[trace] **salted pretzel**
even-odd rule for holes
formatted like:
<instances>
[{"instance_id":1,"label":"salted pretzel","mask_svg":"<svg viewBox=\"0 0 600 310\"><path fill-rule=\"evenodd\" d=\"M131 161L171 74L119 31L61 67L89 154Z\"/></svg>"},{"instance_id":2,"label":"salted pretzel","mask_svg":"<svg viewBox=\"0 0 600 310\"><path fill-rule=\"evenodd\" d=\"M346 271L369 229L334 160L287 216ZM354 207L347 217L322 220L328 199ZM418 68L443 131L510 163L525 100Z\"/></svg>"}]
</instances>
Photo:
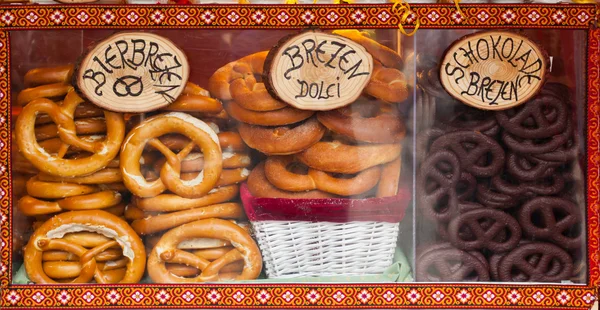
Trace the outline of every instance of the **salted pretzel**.
<instances>
[{"instance_id":1,"label":"salted pretzel","mask_svg":"<svg viewBox=\"0 0 600 310\"><path fill-rule=\"evenodd\" d=\"M383 144L355 145L345 144L338 140L329 142L324 141L318 142L306 150L295 155L301 162L310 167L318 170L335 173L353 174L369 168L375 166L389 162L400 156L401 148L401 144Z\"/></svg>"},{"instance_id":2,"label":"salted pretzel","mask_svg":"<svg viewBox=\"0 0 600 310\"><path fill-rule=\"evenodd\" d=\"M217 134L207 124L200 120L179 112L162 114L149 118L133 129L128 135L121 152L120 161L124 184L135 195L142 197L153 197L168 189L175 194L188 198L197 198L205 195L217 184L222 170L222 155ZM145 179L140 169L139 160L147 144L153 147L164 155L167 159L160 172L160 179L149 182ZM199 146L204 156L205 165L203 171L199 173L197 177L191 180L180 180L181 161L193 150L194 146ZM168 133L178 133L186 136L191 140L177 155L157 138Z\"/></svg>"},{"instance_id":3,"label":"salted pretzel","mask_svg":"<svg viewBox=\"0 0 600 310\"><path fill-rule=\"evenodd\" d=\"M349 178L339 178L325 172L310 168L309 167L306 174L301 174L290 171L289 166L297 163L292 156L269 156L265 163L265 175L270 183L282 190L300 192L304 191L319 190L337 195L348 196L357 195L365 192L372 188L378 183L381 172L381 168L377 166L366 169Z\"/></svg>"},{"instance_id":4,"label":"salted pretzel","mask_svg":"<svg viewBox=\"0 0 600 310\"><path fill-rule=\"evenodd\" d=\"M75 211L58 214L46 222L34 232L25 248L24 254L25 268L30 280L38 284L53 283L58 283L43 271L43 252L57 250L72 253L78 257L81 268L79 274L69 283L89 283L92 279L99 283L106 283L111 279L106 278L103 271L99 268L95 257L108 249L115 247L121 247L124 256L128 259L125 265L126 271L119 283L136 283L143 277L146 260L146 254L142 241L126 222L111 214L100 210L91 210L87 211ZM95 245L91 249L71 241L65 240L64 235L76 232L85 232L94 233L103 237L105 242Z\"/></svg>"},{"instance_id":5,"label":"salted pretzel","mask_svg":"<svg viewBox=\"0 0 600 310\"><path fill-rule=\"evenodd\" d=\"M102 134L106 133L107 128L107 124L105 119L100 117L96 117L92 118L75 119L74 123L77 136L78 135L85 135ZM58 126L55 124L45 124L35 128L35 135L37 141L41 141L53 138L58 137L59 133Z\"/></svg>"},{"instance_id":6,"label":"salted pretzel","mask_svg":"<svg viewBox=\"0 0 600 310\"><path fill-rule=\"evenodd\" d=\"M195 112L213 114L217 114L224 110L220 101L210 97L210 93L193 83L187 82L183 92L175 101L162 110L168 111L191 112Z\"/></svg>"},{"instance_id":7,"label":"salted pretzel","mask_svg":"<svg viewBox=\"0 0 600 310\"><path fill-rule=\"evenodd\" d=\"M367 33L356 30L344 29L342 30L334 30L332 34L340 35L358 43L366 49L368 53L372 55L374 59L382 63L386 67L401 70L403 62L402 57L395 51L387 47L368 37Z\"/></svg>"},{"instance_id":8,"label":"salted pretzel","mask_svg":"<svg viewBox=\"0 0 600 310\"><path fill-rule=\"evenodd\" d=\"M262 270L262 259L258 247L249 234L237 225L225 220L217 219L206 219L182 225L166 233L154 248L151 253L148 260L148 272L153 281L157 283L178 283L182 282L191 283L214 281L221 281L220 272L223 267L237 261L244 260L244 270L234 279L239 280L256 279ZM180 243L193 238L211 238L228 240L236 248L231 250L219 258L211 262L195 255L177 248ZM183 278L175 276L169 273L165 265L167 263L174 263L183 264L194 267L201 271L199 276L192 278Z\"/></svg>"},{"instance_id":9,"label":"salted pretzel","mask_svg":"<svg viewBox=\"0 0 600 310\"><path fill-rule=\"evenodd\" d=\"M264 51L256 53L244 57L238 60L231 62L215 71L215 72L210 78L208 84L208 88L211 94L222 100L232 100L233 98L230 89L230 83L236 79L244 77L247 74L262 74L263 72L264 62L269 51Z\"/></svg>"},{"instance_id":10,"label":"salted pretzel","mask_svg":"<svg viewBox=\"0 0 600 310\"><path fill-rule=\"evenodd\" d=\"M171 212L203 207L220 203L232 200L238 195L239 189L238 185L230 185L213 189L206 195L202 197L190 199L171 194L163 194L153 197L148 198L134 197L133 200L136 207L144 211L167 212Z\"/></svg>"},{"instance_id":11,"label":"salted pretzel","mask_svg":"<svg viewBox=\"0 0 600 310\"><path fill-rule=\"evenodd\" d=\"M122 199L122 195L116 191L107 190L89 194L69 197L54 201L45 201L29 196L22 197L18 202L18 208L25 216L31 216L56 213L67 210L82 210L103 209L118 205Z\"/></svg>"},{"instance_id":12,"label":"salted pretzel","mask_svg":"<svg viewBox=\"0 0 600 310\"><path fill-rule=\"evenodd\" d=\"M60 83L65 83L70 81L72 76L74 67L71 63L67 65L51 67L37 68L30 70L25 74L24 79L24 83L26 87L30 87L47 84Z\"/></svg>"},{"instance_id":13,"label":"salted pretzel","mask_svg":"<svg viewBox=\"0 0 600 310\"><path fill-rule=\"evenodd\" d=\"M396 69L383 67L382 65L375 62L371 77L371 79L363 91L368 94L385 102L392 103L396 103L404 101L408 98L408 91L406 78L402 72Z\"/></svg>"},{"instance_id":14,"label":"salted pretzel","mask_svg":"<svg viewBox=\"0 0 600 310\"><path fill-rule=\"evenodd\" d=\"M239 203L222 203L213 205L168 213L160 214L153 216L148 216L142 219L135 220L131 223L131 227L139 234L144 235L150 234L179 226L183 224L202 219L213 218L238 219L243 217L244 213L243 209Z\"/></svg>"},{"instance_id":15,"label":"salted pretzel","mask_svg":"<svg viewBox=\"0 0 600 310\"><path fill-rule=\"evenodd\" d=\"M122 115L114 112L105 111L104 116L107 126L106 138L100 141L86 141L76 135L73 114L77 106L84 101L71 89L60 106L47 99L38 99L26 105L17 119L16 126L17 143L21 153L41 171L54 175L66 177L80 176L92 173L105 167L118 153L124 137L125 125ZM60 139L62 143L56 155L52 155L42 148L35 138L35 120L38 113L44 113L49 115L57 125ZM78 159L63 159L71 145L93 154L89 157Z\"/></svg>"}]
</instances>

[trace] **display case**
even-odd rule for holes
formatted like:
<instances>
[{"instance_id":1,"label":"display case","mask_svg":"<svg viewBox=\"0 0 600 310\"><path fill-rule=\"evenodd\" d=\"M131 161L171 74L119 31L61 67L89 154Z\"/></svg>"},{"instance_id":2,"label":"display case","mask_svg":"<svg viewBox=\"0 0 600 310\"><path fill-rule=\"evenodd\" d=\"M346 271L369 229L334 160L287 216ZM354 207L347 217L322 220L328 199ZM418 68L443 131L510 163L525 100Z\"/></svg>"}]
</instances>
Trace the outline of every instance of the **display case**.
<instances>
[{"instance_id":1,"label":"display case","mask_svg":"<svg viewBox=\"0 0 600 310\"><path fill-rule=\"evenodd\" d=\"M600 152L600 54L596 4L410 4L399 2L387 4L231 5L17 5L0 7L0 294L2 308L384 308L516 308L589 309L597 301L600 276Z\"/></svg>"}]
</instances>

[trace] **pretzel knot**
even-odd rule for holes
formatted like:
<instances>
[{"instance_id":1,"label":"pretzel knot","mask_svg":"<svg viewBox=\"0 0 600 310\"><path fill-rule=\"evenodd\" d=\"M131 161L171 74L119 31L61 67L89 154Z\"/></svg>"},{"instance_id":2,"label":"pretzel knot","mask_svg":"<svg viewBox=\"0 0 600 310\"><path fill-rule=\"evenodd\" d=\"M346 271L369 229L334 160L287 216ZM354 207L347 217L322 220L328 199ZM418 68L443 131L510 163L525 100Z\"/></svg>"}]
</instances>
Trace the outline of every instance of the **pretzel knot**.
<instances>
[{"instance_id":1,"label":"pretzel knot","mask_svg":"<svg viewBox=\"0 0 600 310\"><path fill-rule=\"evenodd\" d=\"M123 248L123 255L128 258L126 265L126 271L120 283L134 283L139 281L143 275L146 257L144 247L141 240L128 224L116 216L101 210L92 210L90 211L77 211L67 212L57 215L46 222L34 232L27 245L24 253L26 270L29 277L34 283L57 283L44 272L42 263L44 251L52 251L56 250L73 254L78 257L81 268L78 276L69 283L88 283L93 279L98 283L108 283L110 278L106 276L99 267L95 258L110 248L119 246ZM66 233L86 231L103 235L110 240L88 249L74 242L62 239Z\"/></svg>"},{"instance_id":2,"label":"pretzel knot","mask_svg":"<svg viewBox=\"0 0 600 310\"><path fill-rule=\"evenodd\" d=\"M262 261L260 252L256 244L249 234L241 227L226 220L211 218L182 225L164 234L150 254L148 262L148 272L153 281L157 283L191 283L224 280L220 272L225 266L237 261L243 260L244 264L242 272L234 278L238 280L245 280L254 279L260 274L262 267ZM229 241L235 247L219 258L211 262L203 258L177 248L182 241L192 241L196 238L211 238ZM167 268L166 263L175 264L182 264L193 267L201 271L200 275L193 278L184 278L171 274Z\"/></svg>"},{"instance_id":3,"label":"pretzel knot","mask_svg":"<svg viewBox=\"0 0 600 310\"><path fill-rule=\"evenodd\" d=\"M82 176L93 173L107 166L118 153L125 134L125 123L121 114L104 111L107 129L106 138L97 142L83 139L77 136L74 115L76 107L85 101L77 95L75 91L71 88L61 105L44 98L36 99L25 106L20 114L15 127L18 147L22 154L27 159L38 169L49 174L64 177ZM38 114L47 114L57 126L58 133L61 143L56 155L50 154L40 145L36 139L35 123ZM70 146L93 154L88 157L73 159L63 159Z\"/></svg>"},{"instance_id":4,"label":"pretzel knot","mask_svg":"<svg viewBox=\"0 0 600 310\"><path fill-rule=\"evenodd\" d=\"M172 112L155 116L141 123L130 132L123 145L120 158L120 164L125 186L135 195L141 197L154 197L167 189L175 194L187 198L199 198L208 193L218 183L222 170L222 156L220 144L216 133L208 124L187 114L178 112ZM152 181L147 181L140 170L139 160L147 144L162 153L166 157L166 161L160 172L160 178ZM181 168L182 162L196 146L200 148L204 157L204 163L203 170L194 178L190 180L181 180ZM158 138L169 133L176 133L186 136L191 140L186 145L177 155L171 150Z\"/></svg>"}]
</instances>

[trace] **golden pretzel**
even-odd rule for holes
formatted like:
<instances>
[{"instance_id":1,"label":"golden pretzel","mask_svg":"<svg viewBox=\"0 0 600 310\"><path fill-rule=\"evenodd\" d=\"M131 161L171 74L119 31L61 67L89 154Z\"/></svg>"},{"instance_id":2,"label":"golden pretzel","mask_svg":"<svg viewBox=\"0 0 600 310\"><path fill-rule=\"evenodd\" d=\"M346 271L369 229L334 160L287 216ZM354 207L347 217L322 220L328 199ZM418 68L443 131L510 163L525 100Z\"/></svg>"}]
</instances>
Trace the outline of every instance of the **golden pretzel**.
<instances>
[{"instance_id":1,"label":"golden pretzel","mask_svg":"<svg viewBox=\"0 0 600 310\"><path fill-rule=\"evenodd\" d=\"M67 65L52 67L37 68L30 70L25 74L24 79L24 83L26 87L29 87L47 84L66 82L70 82L72 75L74 66L71 64Z\"/></svg>"},{"instance_id":2,"label":"golden pretzel","mask_svg":"<svg viewBox=\"0 0 600 310\"><path fill-rule=\"evenodd\" d=\"M69 178L65 177L59 177L44 173L40 173L36 178L41 181L54 182L61 182L60 184L76 183L77 184L106 184L122 182L123 180L120 169L116 168L105 168L89 175ZM61 183L63 182L69 182L67 183Z\"/></svg>"},{"instance_id":3,"label":"golden pretzel","mask_svg":"<svg viewBox=\"0 0 600 310\"><path fill-rule=\"evenodd\" d=\"M26 185L28 194L33 197L45 199L57 199L88 194L96 192L99 190L96 186L84 185L69 183L60 183L39 181L39 176L34 176L27 181Z\"/></svg>"},{"instance_id":4,"label":"golden pretzel","mask_svg":"<svg viewBox=\"0 0 600 310\"><path fill-rule=\"evenodd\" d=\"M75 122L76 132L79 135L83 135L102 134L106 133L107 128L106 127L107 125L105 119L100 117L96 117L92 118L75 119L74 124ZM36 139L39 141L50 139L58 136L58 128L56 124L46 124L41 126L36 127L35 131Z\"/></svg>"},{"instance_id":5,"label":"golden pretzel","mask_svg":"<svg viewBox=\"0 0 600 310\"><path fill-rule=\"evenodd\" d=\"M222 154L223 162L223 168L243 168L247 167L251 165L251 159L249 155L244 153L239 153L225 152L225 150ZM195 172L202 171L204 164L204 159L202 153L190 153L181 163L181 172ZM155 171L160 171L160 170L166 161L166 159L162 158L157 160L154 166Z\"/></svg>"},{"instance_id":6,"label":"golden pretzel","mask_svg":"<svg viewBox=\"0 0 600 310\"><path fill-rule=\"evenodd\" d=\"M190 82L187 82L183 92L175 101L163 109L169 111L190 112L194 112L212 114L217 114L224 110L222 104L219 100L210 97L208 91L203 89L197 85Z\"/></svg>"},{"instance_id":7,"label":"golden pretzel","mask_svg":"<svg viewBox=\"0 0 600 310\"><path fill-rule=\"evenodd\" d=\"M213 189L206 195L202 197L190 199L171 194L162 194L154 197L146 198L134 197L133 200L136 207L145 211L168 212L178 211L195 208L203 207L220 203L232 200L239 194L239 186L235 185L230 185Z\"/></svg>"},{"instance_id":8,"label":"golden pretzel","mask_svg":"<svg viewBox=\"0 0 600 310\"><path fill-rule=\"evenodd\" d=\"M121 152L120 161L124 184L134 195L142 197L153 197L168 189L175 194L188 198L195 198L204 196L217 184L222 170L222 156L217 135L207 124L186 114L178 112L173 112L155 116L146 120L132 130L128 135ZM160 179L149 182L145 179L140 169L140 164L139 160L147 144L153 147L164 155L167 159L160 172ZM181 162L192 150L196 145L200 147L204 156L205 164L203 171L194 179L185 181L180 178ZM168 133L178 133L188 137L192 140L177 154L173 152L157 138Z\"/></svg>"},{"instance_id":9,"label":"golden pretzel","mask_svg":"<svg viewBox=\"0 0 600 310\"><path fill-rule=\"evenodd\" d=\"M44 98L48 99L53 98L61 98L65 96L73 88L69 84L63 83L56 83L50 84L42 85L35 87L25 89L20 92L17 96L17 105L24 106L36 99Z\"/></svg>"},{"instance_id":10,"label":"golden pretzel","mask_svg":"<svg viewBox=\"0 0 600 310\"><path fill-rule=\"evenodd\" d=\"M70 252L55 250L51 251L45 251L42 256L42 259L44 262L49 261L78 261L79 257ZM98 254L95 258L97 262L109 261L123 258L121 249L110 248Z\"/></svg>"},{"instance_id":11,"label":"golden pretzel","mask_svg":"<svg viewBox=\"0 0 600 310\"><path fill-rule=\"evenodd\" d=\"M66 212L55 216L46 222L34 232L25 248L24 254L25 268L29 278L35 283L58 283L43 271L43 251L57 250L72 253L79 257L80 269L77 277L68 283L88 283L93 279L98 283L107 283L111 278L107 278L99 267L95 257L110 248L117 246L121 247L124 255L127 259L125 275L118 283L136 283L143 277L146 258L145 250L142 241L126 222L111 214L100 210L92 210L88 211L78 211ZM100 234L107 238L107 242L97 245L90 249L61 238L68 232L83 231Z\"/></svg>"},{"instance_id":12,"label":"golden pretzel","mask_svg":"<svg viewBox=\"0 0 600 310\"><path fill-rule=\"evenodd\" d=\"M19 116L15 126L18 146L24 156L41 171L54 175L66 177L79 176L89 174L104 168L118 153L124 137L125 129L125 123L121 114L105 111L104 114L107 125L106 139L102 141L87 141L77 136L73 116L75 108L84 101L71 89L67 95L61 107L48 99L38 99L26 105ZM56 156L50 154L39 145L35 137L35 121L37 113L44 113L49 115L57 125L62 143ZM78 159L64 159L70 146L92 153L89 157Z\"/></svg>"},{"instance_id":13,"label":"golden pretzel","mask_svg":"<svg viewBox=\"0 0 600 310\"><path fill-rule=\"evenodd\" d=\"M102 117L104 114L104 110L90 103L86 102L77 106L74 113L74 119L89 118L93 118ZM52 119L48 115L44 114L40 115L36 118L36 125L41 125L51 123ZM58 102L57 104L62 105L62 102Z\"/></svg>"},{"instance_id":14,"label":"golden pretzel","mask_svg":"<svg viewBox=\"0 0 600 310\"><path fill-rule=\"evenodd\" d=\"M18 208L25 216L32 216L55 213L67 210L82 210L103 209L118 205L121 201L122 197L119 192L111 191L102 191L91 194L69 197L56 201L44 201L28 196L22 197L18 202Z\"/></svg>"},{"instance_id":15,"label":"golden pretzel","mask_svg":"<svg viewBox=\"0 0 600 310\"><path fill-rule=\"evenodd\" d=\"M239 203L223 203L202 207L168 213L159 214L154 216L147 216L142 219L134 220L131 224L131 226L138 234L145 235L179 226L183 224L202 219L213 218L240 219L244 214L243 209Z\"/></svg>"},{"instance_id":16,"label":"golden pretzel","mask_svg":"<svg viewBox=\"0 0 600 310\"><path fill-rule=\"evenodd\" d=\"M223 267L236 261L244 260L244 270L234 279L239 280L256 279L262 270L262 260L260 252L256 244L249 234L242 228L235 224L225 220L211 218L185 224L164 234L149 256L148 263L148 272L153 281L157 283L192 283L222 280L219 273ZM188 252L177 248L180 243L191 238L212 238L230 241L236 247L212 262ZM201 271L200 275L193 278L182 278L171 274L166 268L165 263L185 264Z\"/></svg>"}]
</instances>

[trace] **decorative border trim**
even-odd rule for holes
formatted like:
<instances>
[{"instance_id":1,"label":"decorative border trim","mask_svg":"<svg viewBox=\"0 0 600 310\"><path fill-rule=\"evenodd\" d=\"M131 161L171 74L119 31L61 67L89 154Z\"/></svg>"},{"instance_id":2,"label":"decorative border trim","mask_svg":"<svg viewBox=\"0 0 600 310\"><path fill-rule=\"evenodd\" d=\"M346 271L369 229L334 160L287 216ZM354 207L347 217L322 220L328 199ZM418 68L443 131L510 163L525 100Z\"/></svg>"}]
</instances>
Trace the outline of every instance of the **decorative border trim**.
<instances>
[{"instance_id":1,"label":"decorative border trim","mask_svg":"<svg viewBox=\"0 0 600 310\"><path fill-rule=\"evenodd\" d=\"M262 5L244 5L152 6L139 5L131 6L8 6L0 7L0 28L15 30L61 28L163 28L167 27L186 28L290 28L298 29L313 26L324 28L333 28L343 26L347 28L396 28L400 19L393 11L391 4L373 4L371 5ZM596 7L592 5L520 5L466 4L460 6L464 16L459 13L454 5L419 5L415 4L406 19L404 28L413 28L418 19L421 28L542 28L587 29L593 24L596 17Z\"/></svg>"},{"instance_id":2,"label":"decorative border trim","mask_svg":"<svg viewBox=\"0 0 600 310\"><path fill-rule=\"evenodd\" d=\"M310 24L328 27L392 28L396 26L392 15L383 23L379 14L390 11L390 5L358 6L191 6L187 7L161 6L72 6L0 7L0 48L0 288L0 308L55 308L78 307L105 308L147 308L170 307L221 308L439 308L522 308L589 309L597 298L596 288L600 280L600 201L600 30L592 27L591 21L596 14L594 6L576 5L539 6L518 5L504 6L460 6L467 16L476 16L485 11L489 16L484 22L469 18L462 24L452 22L454 7L441 5L413 6L414 14L419 16L422 27L455 27L465 28L518 27L577 29L588 29L588 133L587 137L588 163L588 225L589 285L447 284L406 283L398 284L299 284L266 284L148 285L97 285L65 286L11 285L12 239L10 167L10 138L10 51L8 30L94 28L301 28ZM355 10L363 10L364 20L359 23L352 21ZM274 20L284 11L293 22L280 23ZM303 23L302 19L308 9L314 14L312 23ZM505 14L510 10L516 12L513 21L507 23ZM558 23L552 15L564 13L564 20ZM576 17L585 13L591 18L585 22ZM425 19L432 20L434 11L439 13L434 22L424 23ZM534 11L541 15L533 22L530 16ZM327 18L332 12L339 16L334 21ZM225 22L231 18L233 12L238 15L235 21ZM265 17L257 24L259 10ZM188 16L182 21L176 17L183 13ZM160 18L160 23L152 23L153 18ZM79 20L83 14L87 14L84 21Z\"/></svg>"}]
</instances>

